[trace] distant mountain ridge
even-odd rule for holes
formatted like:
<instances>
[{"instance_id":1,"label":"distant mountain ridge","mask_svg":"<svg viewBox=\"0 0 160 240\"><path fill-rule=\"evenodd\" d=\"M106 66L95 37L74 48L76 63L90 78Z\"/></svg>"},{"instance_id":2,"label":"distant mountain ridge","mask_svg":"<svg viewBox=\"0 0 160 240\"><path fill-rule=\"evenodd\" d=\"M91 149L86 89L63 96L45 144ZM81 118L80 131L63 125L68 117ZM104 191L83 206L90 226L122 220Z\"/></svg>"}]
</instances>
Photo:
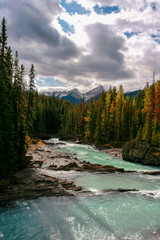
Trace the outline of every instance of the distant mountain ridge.
<instances>
[{"instance_id":1,"label":"distant mountain ridge","mask_svg":"<svg viewBox=\"0 0 160 240\"><path fill-rule=\"evenodd\" d=\"M129 96L131 98L135 98L137 95L139 91L143 91L139 89L140 90L138 90L131 92L126 92L124 93L125 97Z\"/></svg>"},{"instance_id":2,"label":"distant mountain ridge","mask_svg":"<svg viewBox=\"0 0 160 240\"><path fill-rule=\"evenodd\" d=\"M99 85L99 86L89 91L84 94L82 94L79 90L75 88L69 91L59 91L47 92L43 92L43 94L50 96L54 95L56 97L64 100L68 100L75 104L75 103L79 104L83 98L84 96L84 101L87 102L92 98L96 98L103 92L101 91L107 92L103 89L105 88L101 85ZM124 93L125 97L130 96L131 98L135 98L133 97L137 96L138 92L142 90L135 90L137 91L130 92L126 92Z\"/></svg>"},{"instance_id":3,"label":"distant mountain ridge","mask_svg":"<svg viewBox=\"0 0 160 240\"><path fill-rule=\"evenodd\" d=\"M83 98L84 96L84 101L87 102L92 98L98 97L102 92L103 90L104 92L104 87L101 85L99 85L99 86L89 91L84 94L80 93L80 91L79 90L75 88L69 91L53 91L52 93L44 92L43 93L43 94L51 96L52 95L53 95L58 98L71 101L72 103L76 103L79 104Z\"/></svg>"}]
</instances>

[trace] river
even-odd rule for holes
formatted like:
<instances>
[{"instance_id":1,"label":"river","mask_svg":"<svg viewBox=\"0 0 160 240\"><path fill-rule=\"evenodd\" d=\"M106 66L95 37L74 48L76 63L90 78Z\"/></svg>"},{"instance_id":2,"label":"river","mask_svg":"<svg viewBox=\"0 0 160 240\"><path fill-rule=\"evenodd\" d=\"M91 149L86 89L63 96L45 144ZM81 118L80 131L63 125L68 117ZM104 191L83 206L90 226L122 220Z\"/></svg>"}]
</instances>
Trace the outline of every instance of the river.
<instances>
[{"instance_id":1,"label":"river","mask_svg":"<svg viewBox=\"0 0 160 240\"><path fill-rule=\"evenodd\" d=\"M80 161L88 161L92 163L98 163L102 165L112 165L116 167L122 167L126 170L134 170L138 173L125 173L105 174L81 173L73 171L68 172L62 171L53 171L45 169L45 164L40 171L45 172L50 175L67 179L72 180L77 184L92 192L92 194L87 194L80 197L45 197L34 200L23 200L17 201L5 206L0 206L0 239L14 240L13 239L19 240L23 239L46 240L50 239L57 240L112 240L116 239L151 240L155 240L160 239L160 176L142 175L139 171L152 171L159 170L159 168L145 166L124 161L120 158L112 157L107 154L97 150L90 146L66 142L60 145L57 139L51 139L48 141L57 143L56 147L53 147L53 151L69 152L77 155ZM138 192L131 191L129 192L105 192L105 189L118 189L116 188L131 189L138 189Z\"/></svg>"}]
</instances>

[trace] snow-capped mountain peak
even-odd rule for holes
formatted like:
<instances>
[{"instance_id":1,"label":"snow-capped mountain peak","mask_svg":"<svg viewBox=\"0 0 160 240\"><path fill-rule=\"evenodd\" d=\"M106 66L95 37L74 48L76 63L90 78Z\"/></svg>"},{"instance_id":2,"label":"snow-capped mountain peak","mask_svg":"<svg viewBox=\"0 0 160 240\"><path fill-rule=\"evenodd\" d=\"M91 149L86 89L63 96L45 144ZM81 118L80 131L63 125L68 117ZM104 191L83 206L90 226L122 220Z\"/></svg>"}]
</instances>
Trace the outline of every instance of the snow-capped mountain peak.
<instances>
[{"instance_id":1,"label":"snow-capped mountain peak","mask_svg":"<svg viewBox=\"0 0 160 240\"><path fill-rule=\"evenodd\" d=\"M71 90L70 90L67 95L71 95L73 97L82 99L83 97L83 96L79 91L79 90L75 88Z\"/></svg>"},{"instance_id":2,"label":"snow-capped mountain peak","mask_svg":"<svg viewBox=\"0 0 160 240\"><path fill-rule=\"evenodd\" d=\"M84 94L86 100L90 100L89 99L97 96L101 94L102 92L103 90L104 92L104 87L101 85L99 85L99 86L91 90L86 93L85 92L85 96Z\"/></svg>"},{"instance_id":3,"label":"snow-capped mountain peak","mask_svg":"<svg viewBox=\"0 0 160 240\"><path fill-rule=\"evenodd\" d=\"M90 98L93 98L99 96L104 90L103 85L102 87L101 85L89 91L84 94L80 93L78 89L75 88L67 92L68 91L61 91L63 92L57 91L55 91L52 93L55 97L60 98L65 100L69 100L73 103L80 103L83 97L84 97L85 102L89 101Z\"/></svg>"}]
</instances>

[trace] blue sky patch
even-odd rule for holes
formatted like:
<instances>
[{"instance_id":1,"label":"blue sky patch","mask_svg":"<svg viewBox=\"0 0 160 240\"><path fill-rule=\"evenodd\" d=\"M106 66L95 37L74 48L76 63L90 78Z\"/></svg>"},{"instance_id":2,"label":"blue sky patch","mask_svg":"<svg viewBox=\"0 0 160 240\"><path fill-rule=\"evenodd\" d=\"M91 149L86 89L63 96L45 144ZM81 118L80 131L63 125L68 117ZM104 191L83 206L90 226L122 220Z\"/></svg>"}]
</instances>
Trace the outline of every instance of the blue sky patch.
<instances>
[{"instance_id":1,"label":"blue sky patch","mask_svg":"<svg viewBox=\"0 0 160 240\"><path fill-rule=\"evenodd\" d=\"M70 3L66 3L66 2L65 0L61 0L61 3L60 3L62 7L64 7L69 14L72 15L76 13L80 14L81 15L90 14L90 11L86 9L79 4L74 1Z\"/></svg>"},{"instance_id":2,"label":"blue sky patch","mask_svg":"<svg viewBox=\"0 0 160 240\"><path fill-rule=\"evenodd\" d=\"M155 2L152 2L151 5L153 11L156 11L157 10L157 6Z\"/></svg>"},{"instance_id":3,"label":"blue sky patch","mask_svg":"<svg viewBox=\"0 0 160 240\"><path fill-rule=\"evenodd\" d=\"M119 13L120 11L119 7L117 6L112 6L100 7L97 5L95 6L94 7L94 11L98 14L107 15L105 14L110 14L114 12L115 13Z\"/></svg>"},{"instance_id":4,"label":"blue sky patch","mask_svg":"<svg viewBox=\"0 0 160 240\"><path fill-rule=\"evenodd\" d=\"M58 17L58 21L60 25L61 25L64 32L70 34L76 33L75 32L74 26L69 24L65 21L59 18Z\"/></svg>"},{"instance_id":5,"label":"blue sky patch","mask_svg":"<svg viewBox=\"0 0 160 240\"><path fill-rule=\"evenodd\" d=\"M155 42L158 42L156 43L160 44L160 35L158 35L152 34L151 36Z\"/></svg>"},{"instance_id":6,"label":"blue sky patch","mask_svg":"<svg viewBox=\"0 0 160 240\"><path fill-rule=\"evenodd\" d=\"M66 87L67 85L61 81L57 79L55 79L52 77L41 77L37 80L36 84L40 87Z\"/></svg>"},{"instance_id":7,"label":"blue sky patch","mask_svg":"<svg viewBox=\"0 0 160 240\"><path fill-rule=\"evenodd\" d=\"M141 32L125 32L124 35L128 37L126 38L130 38L135 35L137 35Z\"/></svg>"}]
</instances>

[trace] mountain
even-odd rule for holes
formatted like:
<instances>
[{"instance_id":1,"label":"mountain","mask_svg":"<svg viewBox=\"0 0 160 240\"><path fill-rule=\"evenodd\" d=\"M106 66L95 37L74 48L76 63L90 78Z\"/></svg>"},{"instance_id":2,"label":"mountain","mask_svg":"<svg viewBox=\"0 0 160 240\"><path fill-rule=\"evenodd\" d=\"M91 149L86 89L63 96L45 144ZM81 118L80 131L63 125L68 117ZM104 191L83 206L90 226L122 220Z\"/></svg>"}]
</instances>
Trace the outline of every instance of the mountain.
<instances>
[{"instance_id":1,"label":"mountain","mask_svg":"<svg viewBox=\"0 0 160 240\"><path fill-rule=\"evenodd\" d=\"M104 90L103 85L102 87L101 85L89 91L84 94L80 93L78 89L75 88L67 92L68 91L57 92L59 91L51 92L53 93L49 95L54 95L55 97L60 98L62 99L72 101L70 102L79 104L83 98L84 96L84 101L87 102L88 102L90 98L94 98L99 96ZM43 93L47 95L49 94L47 93Z\"/></svg>"},{"instance_id":2,"label":"mountain","mask_svg":"<svg viewBox=\"0 0 160 240\"><path fill-rule=\"evenodd\" d=\"M73 103L75 103L79 104L81 101L83 97L83 95L75 88L70 91L66 92L66 94L64 94L64 92L60 95L58 97L65 100L69 100ZM63 97L60 97L61 96Z\"/></svg>"},{"instance_id":3,"label":"mountain","mask_svg":"<svg viewBox=\"0 0 160 240\"><path fill-rule=\"evenodd\" d=\"M89 101L90 98L94 98L99 96L102 92L103 90L104 92L104 87L100 85L100 86L97 87L91 90L84 94L85 101Z\"/></svg>"},{"instance_id":4,"label":"mountain","mask_svg":"<svg viewBox=\"0 0 160 240\"><path fill-rule=\"evenodd\" d=\"M52 92L43 92L43 94L50 96L54 95L56 97L61 99L68 100L75 104L75 103L79 104L83 98L84 96L84 101L87 102L92 98L96 98L103 92L101 91L105 91L103 86L101 85L99 85L99 86L89 91L84 94L80 93L78 89L75 88L69 91L55 91L51 93ZM130 92L126 92L124 93L125 97L130 96L130 98L135 98L133 97L137 96L138 92L142 90L135 90L137 91Z\"/></svg>"},{"instance_id":5,"label":"mountain","mask_svg":"<svg viewBox=\"0 0 160 240\"><path fill-rule=\"evenodd\" d=\"M125 97L130 96L128 97L132 98L136 97L139 91L143 91L139 89L140 90L138 90L131 92L126 92L124 93Z\"/></svg>"}]
</instances>

